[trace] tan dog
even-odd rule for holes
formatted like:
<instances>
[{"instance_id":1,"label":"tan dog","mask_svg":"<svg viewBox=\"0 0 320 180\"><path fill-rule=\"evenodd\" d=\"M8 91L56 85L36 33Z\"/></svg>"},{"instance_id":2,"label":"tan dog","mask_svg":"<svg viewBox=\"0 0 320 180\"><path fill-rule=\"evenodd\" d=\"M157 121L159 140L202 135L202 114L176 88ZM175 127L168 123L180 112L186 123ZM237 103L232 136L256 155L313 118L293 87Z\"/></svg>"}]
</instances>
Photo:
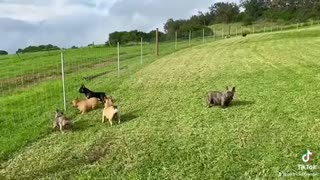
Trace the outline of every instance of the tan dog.
<instances>
[{"instance_id":1,"label":"tan dog","mask_svg":"<svg viewBox=\"0 0 320 180\"><path fill-rule=\"evenodd\" d=\"M99 100L100 99L96 98L93 97L85 100L81 100L81 101L77 99L72 101L72 106L77 108L79 109L81 114L83 115L84 113L88 112L97 108L99 104Z\"/></svg>"},{"instance_id":2,"label":"tan dog","mask_svg":"<svg viewBox=\"0 0 320 180\"><path fill-rule=\"evenodd\" d=\"M104 123L105 119L106 118L107 118L111 126L112 126L112 121L114 118L116 114L117 116L119 125L120 123L120 113L117 107L118 106L114 106L112 101L111 98L107 98L106 100L105 98L105 106L103 110L102 117L102 123Z\"/></svg>"}]
</instances>

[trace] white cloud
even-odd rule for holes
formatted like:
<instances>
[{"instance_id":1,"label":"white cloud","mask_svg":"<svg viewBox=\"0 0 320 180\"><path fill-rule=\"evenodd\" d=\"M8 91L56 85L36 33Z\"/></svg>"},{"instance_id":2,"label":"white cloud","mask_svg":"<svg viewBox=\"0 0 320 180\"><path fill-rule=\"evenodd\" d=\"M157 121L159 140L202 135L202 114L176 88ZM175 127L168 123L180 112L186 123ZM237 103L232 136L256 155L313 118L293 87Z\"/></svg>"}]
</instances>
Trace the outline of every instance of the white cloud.
<instances>
[{"instance_id":1,"label":"white cloud","mask_svg":"<svg viewBox=\"0 0 320 180\"><path fill-rule=\"evenodd\" d=\"M37 22L41 21L60 16L67 16L77 14L84 12L96 12L95 7L90 6L89 4L85 4L80 1L77 3L72 0L50 0L45 3L42 1L34 0L29 3L26 1L22 1L17 0L11 1L0 2L0 17L4 17L9 18L31 22Z\"/></svg>"},{"instance_id":2,"label":"white cloud","mask_svg":"<svg viewBox=\"0 0 320 180\"><path fill-rule=\"evenodd\" d=\"M162 28L167 19L172 18L176 19L187 18L196 13L200 10L205 11L213 2L209 0L141 0L139 1L133 0L42 0L0 0L0 33L4 38L0 43L0 49L8 50L12 53L21 48L31 45L47 44L49 43L64 47L69 47L73 45L86 45L94 41L98 43L104 43L107 39L110 32L116 31L138 29L138 30L149 31L157 27Z\"/></svg>"}]
</instances>

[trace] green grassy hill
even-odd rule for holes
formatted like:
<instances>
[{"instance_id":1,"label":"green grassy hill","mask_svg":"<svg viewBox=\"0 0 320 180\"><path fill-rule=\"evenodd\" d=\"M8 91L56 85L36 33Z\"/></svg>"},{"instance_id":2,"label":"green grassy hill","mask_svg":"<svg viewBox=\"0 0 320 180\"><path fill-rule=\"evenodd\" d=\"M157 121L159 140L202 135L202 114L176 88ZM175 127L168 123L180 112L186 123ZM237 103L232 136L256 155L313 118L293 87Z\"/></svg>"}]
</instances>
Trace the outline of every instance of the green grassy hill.
<instances>
[{"instance_id":1,"label":"green grassy hill","mask_svg":"<svg viewBox=\"0 0 320 180\"><path fill-rule=\"evenodd\" d=\"M284 22L277 22L257 21L250 25L243 25L243 23L239 23L221 24L215 24L210 26L210 27L215 33L217 37L229 35L229 30L231 36L240 35L243 33L251 33L249 34L259 33L274 32L292 29L298 29L306 26L310 26L315 25L320 23L320 21L315 21L311 20L313 21L303 22L305 23L288 24Z\"/></svg>"},{"instance_id":2,"label":"green grassy hill","mask_svg":"<svg viewBox=\"0 0 320 180\"><path fill-rule=\"evenodd\" d=\"M300 157L309 149L316 154L310 164L318 165L320 125L318 93L320 86L320 50L320 26L305 29L252 35L245 38L238 37L206 43L156 58L150 54L143 67L139 65L139 56L127 61L127 67L118 79L116 71L85 83L92 89L108 92L114 96L121 109L122 124L111 127L101 123L101 109L80 116L77 110L69 108L67 114L74 120L74 130L63 135L58 132L51 132L50 128L53 112L60 103L61 85L59 80L46 81L32 87L32 91L19 90L14 96L1 97L1 101L7 103L1 113L8 113L8 118L1 119L1 142L3 151L0 169L0 179L33 179L37 178L60 179L87 179L91 178L104 179L227 179L278 178L279 173L293 173L308 172L298 170L298 164L303 164ZM223 90L226 86L236 86L236 97L231 107L224 109L216 107L207 108L205 98L208 90ZM88 74L94 74L106 71L102 66L95 69L80 69L68 76L68 103L73 97L80 96L77 91L82 77ZM22 119L14 119L17 109L28 114ZM35 102L23 101L31 104L20 107L20 102L36 95ZM33 136L27 144L20 142L25 142L26 137ZM167 49L174 49L172 43ZM319 173L319 169L311 172Z\"/></svg>"}]
</instances>

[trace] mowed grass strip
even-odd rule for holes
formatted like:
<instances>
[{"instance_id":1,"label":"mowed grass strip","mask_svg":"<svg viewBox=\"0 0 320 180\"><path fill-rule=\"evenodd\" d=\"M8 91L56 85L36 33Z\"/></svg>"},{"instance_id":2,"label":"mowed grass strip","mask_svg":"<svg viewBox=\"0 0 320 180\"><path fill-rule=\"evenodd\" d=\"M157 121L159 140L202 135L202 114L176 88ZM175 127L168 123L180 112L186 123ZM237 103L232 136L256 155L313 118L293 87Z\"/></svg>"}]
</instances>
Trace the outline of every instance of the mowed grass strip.
<instances>
[{"instance_id":1,"label":"mowed grass strip","mask_svg":"<svg viewBox=\"0 0 320 180\"><path fill-rule=\"evenodd\" d=\"M101 109L82 116L74 114L75 130L62 135L58 133L49 134L17 153L12 158L1 165L0 176L7 178L42 178L63 179L67 178L78 179L98 178L119 179L230 179L277 178L280 172L299 172L297 165L302 163L301 156L308 148L314 152L319 152L319 135L320 121L318 109L319 103L317 99L320 76L318 67L320 54L318 50L320 41L319 26L299 31L254 35L250 35L246 38L240 37L194 47L163 57L137 72L118 80L108 77L97 78L91 83L98 89L110 89L121 109L123 123L113 127L101 123ZM218 107L208 108L205 103L206 92L210 90L222 90L227 86L236 86L236 97L231 107L224 109ZM316 155L311 164L319 165Z\"/></svg>"}]
</instances>

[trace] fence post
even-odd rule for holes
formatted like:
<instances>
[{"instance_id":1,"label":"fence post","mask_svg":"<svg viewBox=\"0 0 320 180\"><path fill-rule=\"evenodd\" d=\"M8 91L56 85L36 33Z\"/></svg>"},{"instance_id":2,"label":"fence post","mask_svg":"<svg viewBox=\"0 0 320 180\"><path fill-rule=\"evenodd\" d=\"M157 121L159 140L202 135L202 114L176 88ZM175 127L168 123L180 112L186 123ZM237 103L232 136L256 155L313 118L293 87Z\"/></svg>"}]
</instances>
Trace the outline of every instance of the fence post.
<instances>
[{"instance_id":1,"label":"fence post","mask_svg":"<svg viewBox=\"0 0 320 180\"><path fill-rule=\"evenodd\" d=\"M61 54L61 64L62 78L63 92L63 96L64 110L65 111L67 110L66 105L66 96L65 85L65 81L64 66L64 56L62 51Z\"/></svg>"},{"instance_id":2,"label":"fence post","mask_svg":"<svg viewBox=\"0 0 320 180\"><path fill-rule=\"evenodd\" d=\"M158 28L156 28L156 56L159 56L159 45L158 32Z\"/></svg>"},{"instance_id":3,"label":"fence post","mask_svg":"<svg viewBox=\"0 0 320 180\"><path fill-rule=\"evenodd\" d=\"M204 36L205 36L204 32L204 28L203 30L203 43L205 42L205 37Z\"/></svg>"},{"instance_id":4,"label":"fence post","mask_svg":"<svg viewBox=\"0 0 320 180\"><path fill-rule=\"evenodd\" d=\"M189 31L189 46L191 46L191 31Z\"/></svg>"},{"instance_id":5,"label":"fence post","mask_svg":"<svg viewBox=\"0 0 320 180\"><path fill-rule=\"evenodd\" d=\"M143 38L141 36L141 64L143 64Z\"/></svg>"},{"instance_id":6,"label":"fence post","mask_svg":"<svg viewBox=\"0 0 320 180\"><path fill-rule=\"evenodd\" d=\"M177 30L175 33L175 51L177 48Z\"/></svg>"},{"instance_id":7,"label":"fence post","mask_svg":"<svg viewBox=\"0 0 320 180\"><path fill-rule=\"evenodd\" d=\"M120 74L120 45L118 41L117 45L117 49L118 59L118 77Z\"/></svg>"},{"instance_id":8,"label":"fence post","mask_svg":"<svg viewBox=\"0 0 320 180\"><path fill-rule=\"evenodd\" d=\"M221 34L222 40L224 36L224 29L222 29L221 32L222 32Z\"/></svg>"}]
</instances>

